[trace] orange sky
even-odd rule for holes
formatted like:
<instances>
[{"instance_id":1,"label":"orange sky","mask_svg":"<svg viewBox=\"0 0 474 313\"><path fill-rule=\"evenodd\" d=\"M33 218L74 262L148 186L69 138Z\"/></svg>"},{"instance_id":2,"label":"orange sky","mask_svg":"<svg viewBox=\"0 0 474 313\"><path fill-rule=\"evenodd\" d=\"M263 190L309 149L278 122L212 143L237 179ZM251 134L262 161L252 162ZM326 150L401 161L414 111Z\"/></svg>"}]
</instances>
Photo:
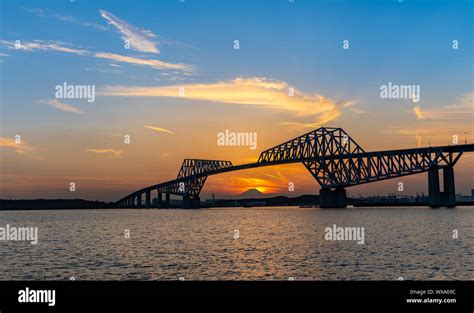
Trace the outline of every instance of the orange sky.
<instances>
[{"instance_id":1,"label":"orange sky","mask_svg":"<svg viewBox=\"0 0 474 313\"><path fill-rule=\"evenodd\" d=\"M241 15L223 5L195 5L200 14L183 10L180 3L163 6L158 2L151 3L147 12L138 6L86 1L75 7L51 3L49 9L27 8L13 2L6 3L0 42L0 68L2 79L0 98L0 198L75 198L116 200L140 188L176 178L184 158L230 160L236 165L256 161L261 151L322 126L342 128L367 151L453 144L453 136L458 136L460 142L474 142L474 93L472 79L472 37L472 16L460 2L453 6L450 23L444 22L446 7L435 4L406 7L402 13L377 4L370 8L356 3L344 5L328 2L300 4L292 3L291 9L278 5L245 3L234 8L246 15L246 22L242 23ZM204 200L213 192L220 197L232 196L254 188L264 193L293 195L317 193L320 187L300 163L235 172L208 178L202 194ZM474 186L474 157L465 154L455 169L457 192L467 194ZM62 98L55 95L55 87L66 83L94 85L94 100ZM383 98L379 88L388 83L418 85L421 95L419 99ZM217 134L227 131L257 134L256 150L244 146L219 146ZM398 179L349 188L350 194L385 194L396 191ZM427 191L426 174L403 178L406 195ZM452 47L454 37L461 43L459 50ZM349 50L344 47L345 36L351 42ZM69 189L71 181L77 184L73 194ZM295 191L288 191L288 183L295 183ZM235 49L236 37L242 45ZM21 137L21 143L15 143L16 135ZM133 45L127 48L124 39Z\"/></svg>"}]
</instances>

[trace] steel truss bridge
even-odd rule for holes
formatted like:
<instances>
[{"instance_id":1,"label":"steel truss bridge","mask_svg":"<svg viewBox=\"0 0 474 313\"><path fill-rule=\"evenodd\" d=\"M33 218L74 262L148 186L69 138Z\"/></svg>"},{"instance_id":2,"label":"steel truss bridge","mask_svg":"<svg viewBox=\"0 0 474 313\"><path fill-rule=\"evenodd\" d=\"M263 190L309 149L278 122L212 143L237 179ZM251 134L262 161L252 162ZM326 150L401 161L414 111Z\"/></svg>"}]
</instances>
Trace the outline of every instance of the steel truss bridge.
<instances>
[{"instance_id":1,"label":"steel truss bridge","mask_svg":"<svg viewBox=\"0 0 474 313\"><path fill-rule=\"evenodd\" d=\"M151 208L151 192L156 190L157 194L158 207L170 207L170 195L183 196L183 208L198 208L200 204L199 196L208 176L234 171L260 167L296 163L302 163L320 185L320 207L328 208L335 207L347 207L346 188L357 185L410 175L428 172L429 205L433 207L446 206L455 207L455 189L453 168L464 152L474 152L474 144L465 144L367 152L341 128L322 127L266 150L262 152L256 163L233 166L232 161L193 159L184 159L176 179L156 184L136 191L117 201L117 205L124 207L143 207L142 195L146 195L144 207ZM439 169L443 169L443 192L439 186ZM163 193L167 197L163 203Z\"/></svg>"}]
</instances>

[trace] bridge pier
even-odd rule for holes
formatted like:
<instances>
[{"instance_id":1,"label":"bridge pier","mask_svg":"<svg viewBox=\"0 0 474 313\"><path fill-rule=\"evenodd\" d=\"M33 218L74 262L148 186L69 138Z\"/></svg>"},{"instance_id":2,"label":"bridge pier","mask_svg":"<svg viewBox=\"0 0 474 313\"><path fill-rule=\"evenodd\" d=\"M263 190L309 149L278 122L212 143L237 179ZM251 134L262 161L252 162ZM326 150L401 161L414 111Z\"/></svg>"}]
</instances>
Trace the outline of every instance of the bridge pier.
<instances>
[{"instance_id":1,"label":"bridge pier","mask_svg":"<svg viewBox=\"0 0 474 313\"><path fill-rule=\"evenodd\" d=\"M145 192L146 202L146 208L149 209L151 208L151 191L149 190Z\"/></svg>"},{"instance_id":2,"label":"bridge pier","mask_svg":"<svg viewBox=\"0 0 474 313\"><path fill-rule=\"evenodd\" d=\"M183 196L183 208L186 209L196 209L200 208L200 197L198 196Z\"/></svg>"},{"instance_id":3,"label":"bridge pier","mask_svg":"<svg viewBox=\"0 0 474 313\"><path fill-rule=\"evenodd\" d=\"M194 198L193 196L192 203L193 208L200 208L200 198L199 196L195 196Z\"/></svg>"},{"instance_id":4,"label":"bridge pier","mask_svg":"<svg viewBox=\"0 0 474 313\"><path fill-rule=\"evenodd\" d=\"M452 166L447 165L442 167L435 166L431 167L428 171L428 181L429 197L428 202L430 207L435 208L441 207L443 206L452 208L456 206L455 194L455 190L454 171ZM439 170L441 167L443 170L443 192L440 191Z\"/></svg>"},{"instance_id":5,"label":"bridge pier","mask_svg":"<svg viewBox=\"0 0 474 313\"><path fill-rule=\"evenodd\" d=\"M166 193L165 208L168 209L170 208L170 193Z\"/></svg>"},{"instance_id":6,"label":"bridge pier","mask_svg":"<svg viewBox=\"0 0 474 313\"><path fill-rule=\"evenodd\" d=\"M142 195L140 192L137 196L137 208L141 208L142 206Z\"/></svg>"},{"instance_id":7,"label":"bridge pier","mask_svg":"<svg viewBox=\"0 0 474 313\"><path fill-rule=\"evenodd\" d=\"M443 168L443 186L444 190L443 195L445 203L446 206L451 208L456 207L455 185L454 175L454 171L453 167L449 166L447 166Z\"/></svg>"},{"instance_id":8,"label":"bridge pier","mask_svg":"<svg viewBox=\"0 0 474 313\"><path fill-rule=\"evenodd\" d=\"M334 190L332 190L328 188L324 188L320 189L319 196L320 209L321 208L346 208L347 206L347 198L346 191L343 187L339 187Z\"/></svg>"},{"instance_id":9,"label":"bridge pier","mask_svg":"<svg viewBox=\"0 0 474 313\"><path fill-rule=\"evenodd\" d=\"M158 208L161 208L159 209L163 208L163 201L162 194L158 189L157 193L158 191L157 196L157 204Z\"/></svg>"}]
</instances>

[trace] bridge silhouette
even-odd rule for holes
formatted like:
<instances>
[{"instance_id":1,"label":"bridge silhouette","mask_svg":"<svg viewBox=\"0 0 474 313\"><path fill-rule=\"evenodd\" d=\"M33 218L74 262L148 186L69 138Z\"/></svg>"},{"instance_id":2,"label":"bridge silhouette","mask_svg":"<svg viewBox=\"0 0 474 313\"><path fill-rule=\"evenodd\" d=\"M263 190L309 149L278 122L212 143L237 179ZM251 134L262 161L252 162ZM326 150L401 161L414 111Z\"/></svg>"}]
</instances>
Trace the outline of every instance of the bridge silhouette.
<instances>
[{"instance_id":1,"label":"bridge silhouette","mask_svg":"<svg viewBox=\"0 0 474 313\"><path fill-rule=\"evenodd\" d=\"M136 191L119 200L116 204L121 207L151 207L151 191L157 191L158 208L170 208L170 195L183 196L183 208L200 208L199 196L208 176L229 172L253 168L294 163L302 163L320 185L319 198L321 208L342 208L347 206L346 188L357 185L422 173L428 172L429 205L433 207L455 207L455 193L454 166L464 152L474 152L474 144L465 144L367 152L359 145L341 128L322 127L263 151L260 155L257 162L234 166L231 161L194 159L184 159L176 179L156 184ZM439 170L443 170L443 191L440 190ZM142 195L145 195L145 205L143 205Z\"/></svg>"}]
</instances>

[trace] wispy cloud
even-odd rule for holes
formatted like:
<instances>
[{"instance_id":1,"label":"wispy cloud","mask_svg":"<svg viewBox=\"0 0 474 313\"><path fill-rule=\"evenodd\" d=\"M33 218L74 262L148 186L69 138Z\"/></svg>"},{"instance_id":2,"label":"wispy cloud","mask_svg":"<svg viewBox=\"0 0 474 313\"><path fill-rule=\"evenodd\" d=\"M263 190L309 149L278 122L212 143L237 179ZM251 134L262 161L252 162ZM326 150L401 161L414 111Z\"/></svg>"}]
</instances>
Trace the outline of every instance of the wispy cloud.
<instances>
[{"instance_id":1,"label":"wispy cloud","mask_svg":"<svg viewBox=\"0 0 474 313\"><path fill-rule=\"evenodd\" d=\"M99 53L95 53L95 57L105 59L111 60L117 62L127 63L139 65L148 66L157 69L171 69L187 71L192 71L193 67L185 64L178 64L170 63L154 59L145 59L127 56L111 53L101 52L97 52Z\"/></svg>"},{"instance_id":2,"label":"wispy cloud","mask_svg":"<svg viewBox=\"0 0 474 313\"><path fill-rule=\"evenodd\" d=\"M158 127L147 125L146 125L143 127L154 130L155 131L168 133L172 134L175 133L169 130L164 128Z\"/></svg>"},{"instance_id":3,"label":"wispy cloud","mask_svg":"<svg viewBox=\"0 0 474 313\"><path fill-rule=\"evenodd\" d=\"M66 43L58 41L50 41L36 40L29 42L20 41L18 44L12 41L0 40L0 43L10 49L26 51L33 51L37 50L42 51L48 51L77 54L78 55L86 55L90 53L89 51L80 49L70 48Z\"/></svg>"},{"instance_id":4,"label":"wispy cloud","mask_svg":"<svg viewBox=\"0 0 474 313\"><path fill-rule=\"evenodd\" d=\"M26 141L22 139L20 143L16 143L15 139L11 138L0 137L0 148L3 148L12 149L18 154L23 155L34 158L35 159L42 160L42 158L37 157L31 154L31 152L37 150L37 148L33 146L32 146Z\"/></svg>"},{"instance_id":5,"label":"wispy cloud","mask_svg":"<svg viewBox=\"0 0 474 313\"><path fill-rule=\"evenodd\" d=\"M341 108L345 105L320 95L308 94L302 92L295 89L293 97L289 95L289 90L290 86L285 82L263 78L255 77L253 78L239 78L229 81L205 84L187 84L156 87L104 86L98 93L104 96L124 96L147 97L172 97L176 98L181 97L185 99L196 100L205 100L220 103L247 105L292 112L297 116L304 117L314 117L313 121L309 123L303 123L291 122L292 125L298 125L306 127L316 127L335 119L341 114ZM185 94L180 96L180 89Z\"/></svg>"},{"instance_id":6,"label":"wispy cloud","mask_svg":"<svg viewBox=\"0 0 474 313\"><path fill-rule=\"evenodd\" d=\"M348 101L344 103L343 102L343 107L349 110L354 113L359 114L365 114L369 112L366 110L361 109L354 106L358 103L355 101Z\"/></svg>"},{"instance_id":7,"label":"wispy cloud","mask_svg":"<svg viewBox=\"0 0 474 313\"><path fill-rule=\"evenodd\" d=\"M434 120L444 119L457 116L460 117L473 117L474 111L474 93L468 93L461 96L456 103L437 107L426 108L422 110L419 106L414 106L413 111L419 120L427 119Z\"/></svg>"},{"instance_id":8,"label":"wispy cloud","mask_svg":"<svg viewBox=\"0 0 474 313\"><path fill-rule=\"evenodd\" d=\"M414 124L406 125L402 124L394 126L387 125L383 132L390 136L408 139L415 139L417 146L453 144L453 136L458 138L458 142L461 143L464 134L472 134L474 131L474 127L472 122L474 117L474 93L468 93L459 97L457 103L435 107L422 108L419 106L412 107L412 111L418 121Z\"/></svg>"},{"instance_id":9,"label":"wispy cloud","mask_svg":"<svg viewBox=\"0 0 474 313\"><path fill-rule=\"evenodd\" d=\"M16 150L33 150L37 149L33 147L28 144L25 140L21 140L21 143L17 143L16 144L15 139L11 138L0 137L0 146L3 147L12 148Z\"/></svg>"},{"instance_id":10,"label":"wispy cloud","mask_svg":"<svg viewBox=\"0 0 474 313\"><path fill-rule=\"evenodd\" d=\"M68 112L78 114L80 114L85 113L75 107L65 103L60 102L58 99L47 99L45 100L39 100L35 101L36 103L49 105L54 108L60 110Z\"/></svg>"},{"instance_id":11,"label":"wispy cloud","mask_svg":"<svg viewBox=\"0 0 474 313\"><path fill-rule=\"evenodd\" d=\"M35 51L56 52L66 53L109 60L124 63L145 66L157 69L175 70L190 73L194 71L194 67L186 64L178 63L170 63L155 59L146 59L105 52L94 52L86 50L73 48L68 44L57 41L44 41L36 40L29 42L20 42L19 46L12 41L0 40L0 44L12 50L17 50L29 52Z\"/></svg>"},{"instance_id":12,"label":"wispy cloud","mask_svg":"<svg viewBox=\"0 0 474 313\"><path fill-rule=\"evenodd\" d=\"M115 158L121 158L123 154L123 151L118 149L87 149L86 151L98 154L109 154L113 156Z\"/></svg>"},{"instance_id":13,"label":"wispy cloud","mask_svg":"<svg viewBox=\"0 0 474 313\"><path fill-rule=\"evenodd\" d=\"M107 27L94 23L83 21L80 20L72 16L62 14L49 9L42 9L37 8L28 10L30 12L40 17L49 18L53 18L59 21L85 27L89 27L100 30L107 30Z\"/></svg>"},{"instance_id":14,"label":"wispy cloud","mask_svg":"<svg viewBox=\"0 0 474 313\"><path fill-rule=\"evenodd\" d=\"M104 10L99 10L101 16L108 21L109 24L113 25L122 36L120 37L124 40L126 40L130 43L130 47L134 50L151 53L160 53L159 49L157 48L156 35L150 31L144 29L138 28L132 25L110 13Z\"/></svg>"},{"instance_id":15,"label":"wispy cloud","mask_svg":"<svg viewBox=\"0 0 474 313\"><path fill-rule=\"evenodd\" d=\"M289 179L280 172L281 171L275 170L275 174L265 173L263 173L263 175L274 179L281 182L283 181L287 182L288 180Z\"/></svg>"},{"instance_id":16,"label":"wispy cloud","mask_svg":"<svg viewBox=\"0 0 474 313\"><path fill-rule=\"evenodd\" d=\"M413 111L416 116L416 117L418 120L422 120L426 118L420 107L421 106L415 106L414 108L413 106Z\"/></svg>"}]
</instances>

